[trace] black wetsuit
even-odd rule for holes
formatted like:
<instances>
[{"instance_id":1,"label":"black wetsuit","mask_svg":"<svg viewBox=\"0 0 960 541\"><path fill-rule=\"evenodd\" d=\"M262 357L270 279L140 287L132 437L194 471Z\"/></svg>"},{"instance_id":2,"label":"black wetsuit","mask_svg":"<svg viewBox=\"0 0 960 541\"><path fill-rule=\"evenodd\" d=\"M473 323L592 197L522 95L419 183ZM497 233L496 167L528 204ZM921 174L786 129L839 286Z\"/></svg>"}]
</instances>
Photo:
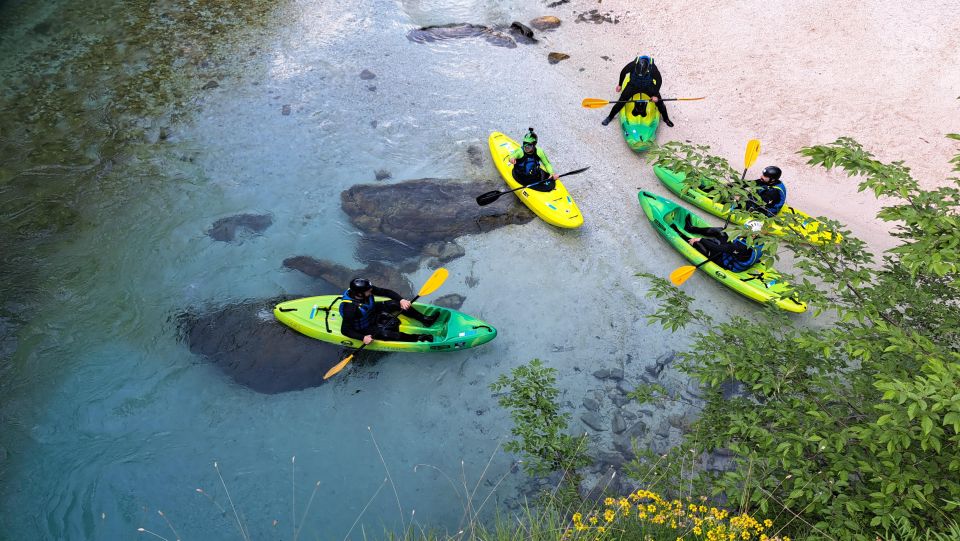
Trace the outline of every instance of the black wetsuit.
<instances>
[{"instance_id":1,"label":"black wetsuit","mask_svg":"<svg viewBox=\"0 0 960 541\"><path fill-rule=\"evenodd\" d=\"M630 80L623 89L618 101L630 100L634 95L642 92L651 97L661 98L659 91L662 84L662 76L657 66L651 61L650 68L646 74L642 75L638 74L637 59L625 65L621 72L619 80L621 86L628 73L630 76ZM666 107L663 101L659 100L656 105L664 121L668 123L670 122ZM624 107L626 103L615 103L608 116L611 120ZM645 107L637 109L645 111Z\"/></svg>"},{"instance_id":2,"label":"black wetsuit","mask_svg":"<svg viewBox=\"0 0 960 541\"><path fill-rule=\"evenodd\" d=\"M762 246L749 247L741 238L730 241L728 235L719 227L702 227L694 226L688 223L684 228L687 232L702 235L699 241L693 245L696 249L725 269L735 272L740 272L754 265L759 259L762 252Z\"/></svg>"},{"instance_id":3,"label":"black wetsuit","mask_svg":"<svg viewBox=\"0 0 960 541\"><path fill-rule=\"evenodd\" d=\"M778 180L772 183L764 183L760 178L754 181L756 185L756 194L762 203L756 201L750 200L745 203L744 208L749 211L754 211L762 213L768 216L774 216L779 213L785 203L786 195L786 189L784 184Z\"/></svg>"},{"instance_id":4,"label":"black wetsuit","mask_svg":"<svg viewBox=\"0 0 960 541\"><path fill-rule=\"evenodd\" d=\"M406 316L428 325L434 321L412 307L408 310L402 311L400 305L401 296L393 290L373 286L373 295L369 298L358 299L345 292L343 301L340 306L340 312L343 319L341 325L341 334L361 341L367 334L379 340L416 342L424 335L408 334L399 331L399 321L393 314L401 313ZM389 297L390 301L373 302L373 296Z\"/></svg>"}]
</instances>

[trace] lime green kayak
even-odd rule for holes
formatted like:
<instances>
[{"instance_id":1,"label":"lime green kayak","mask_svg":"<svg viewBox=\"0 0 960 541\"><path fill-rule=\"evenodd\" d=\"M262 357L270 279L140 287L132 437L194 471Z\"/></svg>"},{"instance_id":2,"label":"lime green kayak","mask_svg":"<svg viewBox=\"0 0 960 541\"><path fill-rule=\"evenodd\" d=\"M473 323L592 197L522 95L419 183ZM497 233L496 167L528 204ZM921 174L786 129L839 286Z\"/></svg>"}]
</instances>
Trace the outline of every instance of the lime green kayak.
<instances>
[{"instance_id":1,"label":"lime green kayak","mask_svg":"<svg viewBox=\"0 0 960 541\"><path fill-rule=\"evenodd\" d=\"M624 137L629 147L636 152L645 151L650 147L655 139L661 116L656 106L653 102L648 101L643 103L627 103L621 110L619 115ZM637 93L629 99L634 100L649 100L649 96L644 93ZM637 112L645 110L645 116L639 116Z\"/></svg>"},{"instance_id":2,"label":"lime green kayak","mask_svg":"<svg viewBox=\"0 0 960 541\"><path fill-rule=\"evenodd\" d=\"M654 173L668 189L686 201L720 218L728 218L724 203L712 200L712 196L708 191L712 181L702 180L699 187L688 187L684 182L686 177L685 173L677 172L658 166L654 166ZM790 214L794 216L797 224L795 228L802 237L814 244L825 244L833 240L837 243L843 238L839 235L833 235L818 221L802 211L788 205L784 205L779 215ZM747 213L734 211L730 217L732 223L740 225L753 218ZM772 224L765 227L765 231L775 235L784 236L788 230Z\"/></svg>"},{"instance_id":3,"label":"lime green kayak","mask_svg":"<svg viewBox=\"0 0 960 541\"><path fill-rule=\"evenodd\" d=\"M699 269L741 295L761 303L772 303L784 310L800 313L806 311L806 304L798 300L789 285L781 280L779 273L774 269L759 263L744 271L738 273L727 270L713 262L708 262ZM699 235L686 231L688 222L697 227L710 227L709 223L670 200L645 191L640 191L638 197L642 208L654 227L671 245L694 265L700 264L707 259L701 252L688 243L688 239Z\"/></svg>"},{"instance_id":4,"label":"lime green kayak","mask_svg":"<svg viewBox=\"0 0 960 541\"><path fill-rule=\"evenodd\" d=\"M400 316L400 332L411 334L431 334L434 338L434 342L408 342L375 340L368 345L366 349L380 351L407 352L436 352L472 348L493 340L497 335L497 330L485 322L452 309L427 304L413 303L419 311L427 315L439 314L438 320L428 329L419 322ZM275 306L274 315L278 321L305 335L322 341L354 348L360 347L362 341L347 337L340 332L341 320L339 309L341 299L340 295L326 295L285 301ZM386 301L386 298L377 298L376 301Z\"/></svg>"}]
</instances>

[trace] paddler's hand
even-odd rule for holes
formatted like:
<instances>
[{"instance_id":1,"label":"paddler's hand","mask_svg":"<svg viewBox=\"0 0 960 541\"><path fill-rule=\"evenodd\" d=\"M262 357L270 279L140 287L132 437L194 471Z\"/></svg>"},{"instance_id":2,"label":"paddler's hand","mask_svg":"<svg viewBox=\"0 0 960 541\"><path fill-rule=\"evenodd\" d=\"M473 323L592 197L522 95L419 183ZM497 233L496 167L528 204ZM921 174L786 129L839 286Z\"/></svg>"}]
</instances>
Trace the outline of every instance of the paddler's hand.
<instances>
[{"instance_id":1,"label":"paddler's hand","mask_svg":"<svg viewBox=\"0 0 960 541\"><path fill-rule=\"evenodd\" d=\"M363 337L363 343L366 345L370 344L373 340L373 339L372 335L367 335Z\"/></svg>"},{"instance_id":2,"label":"paddler's hand","mask_svg":"<svg viewBox=\"0 0 960 541\"><path fill-rule=\"evenodd\" d=\"M617 85L615 89L615 91L619 93L620 91L621 93L621 85Z\"/></svg>"},{"instance_id":3,"label":"paddler's hand","mask_svg":"<svg viewBox=\"0 0 960 541\"><path fill-rule=\"evenodd\" d=\"M659 101L659 98L655 96L654 96L649 99L655 103Z\"/></svg>"},{"instance_id":4,"label":"paddler's hand","mask_svg":"<svg viewBox=\"0 0 960 541\"><path fill-rule=\"evenodd\" d=\"M410 301L405 299L401 299L399 302L401 309L405 311L410 309L411 305Z\"/></svg>"},{"instance_id":5,"label":"paddler's hand","mask_svg":"<svg viewBox=\"0 0 960 541\"><path fill-rule=\"evenodd\" d=\"M688 240L689 244L693 245L700 241L702 239L699 237L693 237Z\"/></svg>"},{"instance_id":6,"label":"paddler's hand","mask_svg":"<svg viewBox=\"0 0 960 541\"><path fill-rule=\"evenodd\" d=\"M551 176L551 179L555 181L559 179L559 175L555 173Z\"/></svg>"},{"instance_id":7,"label":"paddler's hand","mask_svg":"<svg viewBox=\"0 0 960 541\"><path fill-rule=\"evenodd\" d=\"M508 161L512 164L516 164L516 159L512 157L510 157Z\"/></svg>"}]
</instances>

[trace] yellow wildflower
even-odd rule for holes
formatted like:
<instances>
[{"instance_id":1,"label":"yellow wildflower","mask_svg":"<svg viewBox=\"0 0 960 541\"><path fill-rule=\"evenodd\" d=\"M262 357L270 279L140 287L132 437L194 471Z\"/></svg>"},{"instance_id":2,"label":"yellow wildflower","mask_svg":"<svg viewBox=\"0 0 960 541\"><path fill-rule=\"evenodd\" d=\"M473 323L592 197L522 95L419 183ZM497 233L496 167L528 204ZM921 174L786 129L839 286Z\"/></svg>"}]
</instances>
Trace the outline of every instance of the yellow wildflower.
<instances>
[{"instance_id":1,"label":"yellow wildflower","mask_svg":"<svg viewBox=\"0 0 960 541\"><path fill-rule=\"evenodd\" d=\"M604 513L604 518L607 523L612 522L615 517L615 513L612 509L607 509Z\"/></svg>"}]
</instances>

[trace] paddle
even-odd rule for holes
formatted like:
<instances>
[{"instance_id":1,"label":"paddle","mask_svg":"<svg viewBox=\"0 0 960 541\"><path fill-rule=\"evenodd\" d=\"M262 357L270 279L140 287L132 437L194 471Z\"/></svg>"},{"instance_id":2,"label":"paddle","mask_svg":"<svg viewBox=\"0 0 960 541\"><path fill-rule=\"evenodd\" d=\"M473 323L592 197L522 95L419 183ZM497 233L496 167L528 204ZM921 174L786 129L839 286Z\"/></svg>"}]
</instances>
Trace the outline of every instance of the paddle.
<instances>
[{"instance_id":1,"label":"paddle","mask_svg":"<svg viewBox=\"0 0 960 541\"><path fill-rule=\"evenodd\" d=\"M688 265L677 268L669 275L671 282L676 286L680 286L692 276L696 270L708 262L709 262L716 256L712 256L695 266ZM753 164L759 155L760 149L760 140L753 139L748 141L745 152L744 161L744 170L741 177L742 182L745 178L746 172ZM726 218L723 229L727 228L732 212L732 208Z\"/></svg>"},{"instance_id":2,"label":"paddle","mask_svg":"<svg viewBox=\"0 0 960 541\"><path fill-rule=\"evenodd\" d=\"M582 100L582 106L586 108L599 108L610 104L619 103L629 103L631 102L642 103L650 100L632 100L612 101L594 98L586 98ZM696 101L705 99L705 97L697 97L693 98L660 98L660 101Z\"/></svg>"},{"instance_id":3,"label":"paddle","mask_svg":"<svg viewBox=\"0 0 960 541\"><path fill-rule=\"evenodd\" d=\"M442 267L435 270L434 272L421 288L418 294L411 300L411 304L422 296L429 295L440 287L445 281L449 274L448 270ZM339 372L361 351L368 345L364 342L355 352L344 359L327 371L323 377L324 380L328 379ZM398 315L392 315L390 321Z\"/></svg>"},{"instance_id":4,"label":"paddle","mask_svg":"<svg viewBox=\"0 0 960 541\"><path fill-rule=\"evenodd\" d=\"M506 191L493 191L487 192L475 198L478 205L483 206L491 204L501 196L519 190L540 184L551 179L553 177L549 177L531 184ZM581 173L589 169L590 166L572 171L559 175L558 178Z\"/></svg>"}]
</instances>

